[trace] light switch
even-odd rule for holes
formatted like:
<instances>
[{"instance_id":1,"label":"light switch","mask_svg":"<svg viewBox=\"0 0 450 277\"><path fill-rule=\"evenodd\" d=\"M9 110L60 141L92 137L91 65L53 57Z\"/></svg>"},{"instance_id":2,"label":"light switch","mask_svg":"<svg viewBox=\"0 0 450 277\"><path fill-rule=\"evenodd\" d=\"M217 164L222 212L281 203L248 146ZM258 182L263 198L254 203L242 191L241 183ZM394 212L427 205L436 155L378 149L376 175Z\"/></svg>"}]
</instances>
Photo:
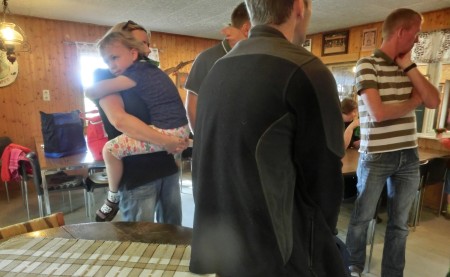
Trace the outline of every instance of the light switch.
<instances>
[{"instance_id":1,"label":"light switch","mask_svg":"<svg viewBox=\"0 0 450 277\"><path fill-rule=\"evenodd\" d=\"M43 94L42 94L44 102L45 101L50 101L50 91L48 90L43 90Z\"/></svg>"}]
</instances>

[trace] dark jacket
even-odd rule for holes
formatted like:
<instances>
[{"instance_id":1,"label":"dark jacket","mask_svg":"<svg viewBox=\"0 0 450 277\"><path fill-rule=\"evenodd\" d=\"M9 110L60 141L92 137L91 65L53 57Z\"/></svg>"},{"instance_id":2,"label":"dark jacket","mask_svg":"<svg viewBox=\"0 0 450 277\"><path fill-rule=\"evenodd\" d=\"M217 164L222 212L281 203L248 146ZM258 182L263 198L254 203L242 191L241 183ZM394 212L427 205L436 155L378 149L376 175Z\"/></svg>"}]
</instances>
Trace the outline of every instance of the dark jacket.
<instances>
[{"instance_id":1,"label":"dark jacket","mask_svg":"<svg viewBox=\"0 0 450 277\"><path fill-rule=\"evenodd\" d=\"M203 83L199 94L193 158L193 177L196 201L190 270L195 273L218 273L221 277L236 276L345 276L344 265L334 239L335 231L343 189L341 169L344 152L343 141L343 124L335 81L330 72L323 63L309 52L288 42L282 34L273 28L257 26L252 29L249 39L241 42L230 52L216 63Z\"/></svg>"}]
</instances>

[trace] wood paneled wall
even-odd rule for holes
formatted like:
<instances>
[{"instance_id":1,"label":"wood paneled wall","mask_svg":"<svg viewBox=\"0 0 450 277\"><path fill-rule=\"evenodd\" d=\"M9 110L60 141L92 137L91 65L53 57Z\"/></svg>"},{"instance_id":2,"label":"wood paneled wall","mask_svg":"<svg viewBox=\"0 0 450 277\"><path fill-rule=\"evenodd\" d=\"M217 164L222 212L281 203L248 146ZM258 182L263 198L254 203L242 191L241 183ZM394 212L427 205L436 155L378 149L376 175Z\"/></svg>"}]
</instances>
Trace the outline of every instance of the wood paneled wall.
<instances>
[{"instance_id":1,"label":"wood paneled wall","mask_svg":"<svg viewBox=\"0 0 450 277\"><path fill-rule=\"evenodd\" d=\"M322 35L321 33L308 36L308 38L312 38L312 53L321 58L322 61L326 64L331 64L349 62L356 62L361 57L367 56L371 55L372 51L361 51L363 31L366 29L377 28L377 47L381 46L382 39L381 34L382 22L373 23L357 26L350 28L349 37L348 53L339 55L327 56L321 56L322 50ZM422 26L422 31L432 31L442 29L450 29L450 8L426 13L423 14L424 18L424 22Z\"/></svg>"},{"instance_id":2,"label":"wood paneled wall","mask_svg":"<svg viewBox=\"0 0 450 277\"><path fill-rule=\"evenodd\" d=\"M70 111L76 109L83 110L83 92L80 79L76 47L72 42L95 42L110 28L106 26L43 19L39 18L15 16L16 23L23 28L31 46L31 51L18 53L19 72L16 81L8 86L0 88L0 136L9 136L14 142L34 149L34 138L41 137L40 122L39 110L49 113ZM203 50L217 43L217 40L206 39L152 32L152 45L160 49L161 66L163 69L175 66L182 61L192 60ZM51 100L47 102L42 100L42 92L45 88L50 90ZM181 72L189 72L191 65L182 68ZM184 90L179 91L184 98ZM175 77L172 73L171 78L175 81Z\"/></svg>"},{"instance_id":3,"label":"wood paneled wall","mask_svg":"<svg viewBox=\"0 0 450 277\"><path fill-rule=\"evenodd\" d=\"M79 74L79 70L75 45L66 42L94 42L104 34L109 27L87 24L27 17L14 16L18 25L23 28L31 45L31 52L18 53L19 73L15 82L8 86L0 88L0 136L9 136L14 142L34 149L34 139L41 136L39 111L50 112L63 112L78 109L83 110L83 94ZM203 50L218 42L214 40L152 32L152 46L157 47L160 51L161 68L165 69L176 65L182 61L192 60ZM349 54L322 57L325 63L333 63L355 61L361 56L368 54L360 51L361 47L362 30L369 28L378 28L377 45L381 45L381 22L350 28ZM450 8L424 14L425 20L422 31L427 31L450 28ZM312 36L312 52L317 56L321 57L322 34L316 34ZM50 90L51 101L47 102L42 100L42 92L45 88ZM182 68L181 72L189 72L191 65ZM184 91L180 89L180 94L184 99ZM171 75L174 81L176 76Z\"/></svg>"}]
</instances>

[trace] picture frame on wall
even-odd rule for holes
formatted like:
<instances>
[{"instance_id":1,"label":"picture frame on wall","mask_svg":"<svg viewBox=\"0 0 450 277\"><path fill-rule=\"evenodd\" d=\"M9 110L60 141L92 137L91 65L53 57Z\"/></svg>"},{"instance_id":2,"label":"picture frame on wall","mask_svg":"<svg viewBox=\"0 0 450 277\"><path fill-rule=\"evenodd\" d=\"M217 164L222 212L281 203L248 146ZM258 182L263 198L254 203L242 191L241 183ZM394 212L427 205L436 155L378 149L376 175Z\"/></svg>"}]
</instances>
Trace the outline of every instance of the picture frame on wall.
<instances>
[{"instance_id":1,"label":"picture frame on wall","mask_svg":"<svg viewBox=\"0 0 450 277\"><path fill-rule=\"evenodd\" d=\"M346 54L348 52L349 30L343 30L339 31L330 32L323 34L322 41L322 56L342 54Z\"/></svg>"},{"instance_id":2,"label":"picture frame on wall","mask_svg":"<svg viewBox=\"0 0 450 277\"><path fill-rule=\"evenodd\" d=\"M302 47L303 47L310 52L311 52L312 43L312 39L310 38L308 40L307 38L303 44L302 43Z\"/></svg>"},{"instance_id":3,"label":"picture frame on wall","mask_svg":"<svg viewBox=\"0 0 450 277\"><path fill-rule=\"evenodd\" d=\"M362 44L361 51L370 51L375 49L376 45L377 34L377 30L376 28L373 28L369 29L364 29L363 31L362 40Z\"/></svg>"}]
</instances>

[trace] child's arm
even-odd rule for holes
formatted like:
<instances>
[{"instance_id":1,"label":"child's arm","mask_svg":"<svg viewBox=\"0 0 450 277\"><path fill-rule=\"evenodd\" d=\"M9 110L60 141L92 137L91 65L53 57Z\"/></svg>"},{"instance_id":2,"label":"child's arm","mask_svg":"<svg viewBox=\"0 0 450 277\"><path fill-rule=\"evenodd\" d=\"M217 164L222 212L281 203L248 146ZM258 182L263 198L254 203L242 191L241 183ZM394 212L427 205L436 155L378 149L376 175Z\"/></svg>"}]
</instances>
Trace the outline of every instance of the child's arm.
<instances>
[{"instance_id":1,"label":"child's arm","mask_svg":"<svg viewBox=\"0 0 450 277\"><path fill-rule=\"evenodd\" d=\"M131 79L122 75L121 75L114 78L110 79L103 80L96 83L90 87L86 89L85 94L87 98L94 99L98 99L111 94L116 93L133 87L137 84Z\"/></svg>"}]
</instances>

